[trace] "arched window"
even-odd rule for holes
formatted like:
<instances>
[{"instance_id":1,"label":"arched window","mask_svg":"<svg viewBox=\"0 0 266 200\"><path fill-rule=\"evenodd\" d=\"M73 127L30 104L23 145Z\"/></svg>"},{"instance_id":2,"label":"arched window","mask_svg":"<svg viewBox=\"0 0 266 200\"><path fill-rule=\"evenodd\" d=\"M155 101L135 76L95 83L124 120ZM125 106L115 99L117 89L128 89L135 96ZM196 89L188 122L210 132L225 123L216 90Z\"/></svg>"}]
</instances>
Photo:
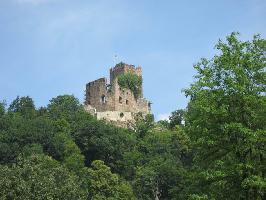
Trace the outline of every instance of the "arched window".
<instances>
[{"instance_id":1,"label":"arched window","mask_svg":"<svg viewBox=\"0 0 266 200\"><path fill-rule=\"evenodd\" d=\"M126 105L130 104L129 103L128 99L127 101L126 99Z\"/></svg>"},{"instance_id":2,"label":"arched window","mask_svg":"<svg viewBox=\"0 0 266 200\"><path fill-rule=\"evenodd\" d=\"M119 103L123 104L122 103L122 97L119 97Z\"/></svg>"},{"instance_id":3,"label":"arched window","mask_svg":"<svg viewBox=\"0 0 266 200\"><path fill-rule=\"evenodd\" d=\"M102 104L106 103L106 99L105 95L102 95L101 98L101 103L104 103Z\"/></svg>"}]
</instances>

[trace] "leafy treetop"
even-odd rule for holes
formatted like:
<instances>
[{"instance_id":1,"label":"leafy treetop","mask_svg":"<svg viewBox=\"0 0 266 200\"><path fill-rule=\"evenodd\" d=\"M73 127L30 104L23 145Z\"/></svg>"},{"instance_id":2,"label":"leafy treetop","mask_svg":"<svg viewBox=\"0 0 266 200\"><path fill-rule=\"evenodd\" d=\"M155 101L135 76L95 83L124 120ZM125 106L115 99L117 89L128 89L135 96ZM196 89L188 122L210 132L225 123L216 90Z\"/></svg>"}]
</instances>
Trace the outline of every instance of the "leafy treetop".
<instances>
[{"instance_id":1,"label":"leafy treetop","mask_svg":"<svg viewBox=\"0 0 266 200\"><path fill-rule=\"evenodd\" d=\"M185 92L191 99L188 105L188 110L186 116L186 129L193 143L195 154L195 187L191 186L195 195L207 195L208 199L265 199L265 189L266 185L265 178L265 130L266 126L265 113L266 98L265 97L266 87L265 64L266 40L262 39L258 36L254 36L253 41L239 41L237 33L233 33L227 37L225 42L219 41L216 47L219 53L211 59L203 59L194 67L197 71L196 80Z\"/></svg>"}]
</instances>

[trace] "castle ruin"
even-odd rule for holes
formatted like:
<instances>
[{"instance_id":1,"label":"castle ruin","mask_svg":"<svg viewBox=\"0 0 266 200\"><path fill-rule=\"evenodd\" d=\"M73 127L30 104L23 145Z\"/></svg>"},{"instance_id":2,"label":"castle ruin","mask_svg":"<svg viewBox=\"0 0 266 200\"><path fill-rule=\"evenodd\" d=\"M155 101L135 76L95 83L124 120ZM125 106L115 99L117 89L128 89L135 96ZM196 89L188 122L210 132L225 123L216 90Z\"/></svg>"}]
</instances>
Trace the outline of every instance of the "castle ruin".
<instances>
[{"instance_id":1,"label":"castle ruin","mask_svg":"<svg viewBox=\"0 0 266 200\"><path fill-rule=\"evenodd\" d=\"M125 74L129 73L134 74L142 78L142 67L137 67L123 63L119 63L114 67L110 69L110 78L109 82L106 78L101 78L86 84L85 106L85 110L97 117L97 119L104 119L111 122L115 122L117 124L126 124L126 123L134 120L134 115L137 113L141 113L144 115L151 114L151 103L143 97L143 90L141 82L140 93L137 98L134 94L130 89L126 88L122 88L118 83L118 77Z\"/></svg>"}]
</instances>

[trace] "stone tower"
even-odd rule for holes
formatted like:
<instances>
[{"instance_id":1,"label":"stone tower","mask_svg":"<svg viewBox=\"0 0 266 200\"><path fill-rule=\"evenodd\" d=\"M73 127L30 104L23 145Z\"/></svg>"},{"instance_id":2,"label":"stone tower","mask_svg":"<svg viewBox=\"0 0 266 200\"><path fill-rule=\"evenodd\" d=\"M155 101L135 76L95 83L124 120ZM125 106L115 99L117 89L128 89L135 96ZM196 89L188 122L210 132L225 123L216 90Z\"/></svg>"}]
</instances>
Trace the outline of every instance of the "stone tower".
<instances>
[{"instance_id":1,"label":"stone tower","mask_svg":"<svg viewBox=\"0 0 266 200\"><path fill-rule=\"evenodd\" d=\"M141 85L140 91L140 95L136 98L131 90L125 88L121 88L118 83L118 76L124 74L128 73L132 73L142 77L142 71L141 67L137 67L123 63L119 63L114 67L110 69L110 82L108 82L106 78L101 78L97 80L90 82L86 85L86 90L85 109L89 112L97 117L97 119L104 119L108 121L118 122L118 123L123 124L134 119L134 114L141 112L145 115L151 113L151 103L143 97L143 90Z\"/></svg>"}]
</instances>

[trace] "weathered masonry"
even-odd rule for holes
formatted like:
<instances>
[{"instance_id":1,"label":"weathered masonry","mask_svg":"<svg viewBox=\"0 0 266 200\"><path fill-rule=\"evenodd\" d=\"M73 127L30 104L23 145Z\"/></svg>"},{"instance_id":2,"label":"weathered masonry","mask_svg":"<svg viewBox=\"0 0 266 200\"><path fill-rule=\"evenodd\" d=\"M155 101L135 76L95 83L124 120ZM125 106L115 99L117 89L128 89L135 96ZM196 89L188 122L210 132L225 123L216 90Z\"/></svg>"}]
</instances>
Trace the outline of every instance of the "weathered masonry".
<instances>
[{"instance_id":1,"label":"weathered masonry","mask_svg":"<svg viewBox=\"0 0 266 200\"><path fill-rule=\"evenodd\" d=\"M89 112L97 117L97 119L104 119L108 121L120 122L125 123L133 120L136 113L142 113L145 115L151 113L151 103L143 97L142 81L139 90L139 96L134 95L133 91L127 88L121 87L118 82L118 77L129 73L136 75L142 79L142 71L141 67L137 67L123 63L119 63L114 67L110 69L110 81L108 82L106 78L101 78L97 80L90 82L86 85L86 90L85 109Z\"/></svg>"}]
</instances>

